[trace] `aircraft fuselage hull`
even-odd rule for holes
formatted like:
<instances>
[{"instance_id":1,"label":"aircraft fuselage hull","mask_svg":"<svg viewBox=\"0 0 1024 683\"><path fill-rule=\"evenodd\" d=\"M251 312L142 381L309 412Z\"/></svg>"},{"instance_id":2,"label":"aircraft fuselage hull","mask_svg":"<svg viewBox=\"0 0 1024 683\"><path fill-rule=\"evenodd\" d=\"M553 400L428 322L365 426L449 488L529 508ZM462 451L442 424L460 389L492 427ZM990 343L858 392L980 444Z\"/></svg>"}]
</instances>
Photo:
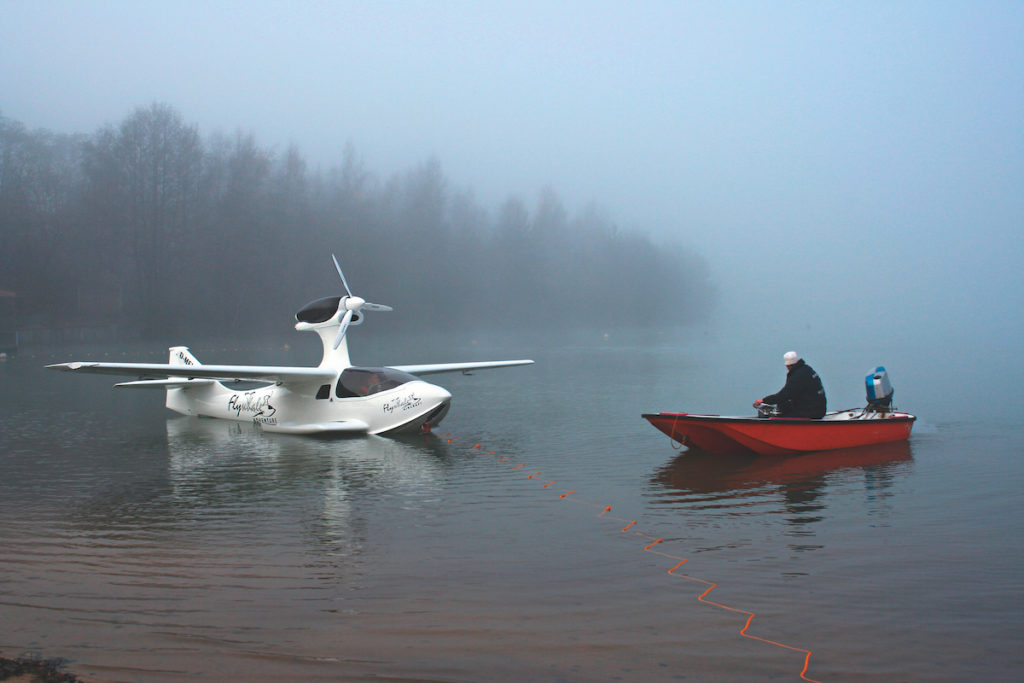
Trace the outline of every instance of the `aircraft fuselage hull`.
<instances>
[{"instance_id":1,"label":"aircraft fuselage hull","mask_svg":"<svg viewBox=\"0 0 1024 683\"><path fill-rule=\"evenodd\" d=\"M444 388L419 380L368 396L339 398L332 396L315 398L315 386L308 392L300 393L284 385L279 384L247 389L232 388L219 382L208 382L197 386L167 388L166 408L181 414L253 423L270 432L315 434L326 433L379 434L407 431L426 431L437 425L447 412L452 395Z\"/></svg>"}]
</instances>

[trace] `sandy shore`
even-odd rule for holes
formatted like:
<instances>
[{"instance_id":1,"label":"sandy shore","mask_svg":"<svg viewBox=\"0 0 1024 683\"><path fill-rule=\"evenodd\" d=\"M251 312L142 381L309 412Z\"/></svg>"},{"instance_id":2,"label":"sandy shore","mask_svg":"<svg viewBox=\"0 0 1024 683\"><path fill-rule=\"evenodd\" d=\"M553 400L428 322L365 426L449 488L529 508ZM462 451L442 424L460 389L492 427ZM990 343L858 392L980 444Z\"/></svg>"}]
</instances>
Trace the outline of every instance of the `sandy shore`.
<instances>
[{"instance_id":1,"label":"sandy shore","mask_svg":"<svg viewBox=\"0 0 1024 683\"><path fill-rule=\"evenodd\" d=\"M10 659L0 657L0 681L7 683L84 683L74 675L60 671L62 664L59 660L25 659Z\"/></svg>"}]
</instances>

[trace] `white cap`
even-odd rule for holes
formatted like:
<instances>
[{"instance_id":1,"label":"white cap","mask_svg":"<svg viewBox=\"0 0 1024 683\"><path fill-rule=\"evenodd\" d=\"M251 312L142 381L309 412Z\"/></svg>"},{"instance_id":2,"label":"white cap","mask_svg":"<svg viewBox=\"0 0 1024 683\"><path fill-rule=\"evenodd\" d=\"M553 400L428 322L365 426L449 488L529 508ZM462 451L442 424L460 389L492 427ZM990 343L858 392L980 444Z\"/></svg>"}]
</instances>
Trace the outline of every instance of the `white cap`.
<instances>
[{"instance_id":1,"label":"white cap","mask_svg":"<svg viewBox=\"0 0 1024 683\"><path fill-rule=\"evenodd\" d=\"M797 363L800 359L799 355L794 351L789 351L784 354L784 363L788 366Z\"/></svg>"}]
</instances>

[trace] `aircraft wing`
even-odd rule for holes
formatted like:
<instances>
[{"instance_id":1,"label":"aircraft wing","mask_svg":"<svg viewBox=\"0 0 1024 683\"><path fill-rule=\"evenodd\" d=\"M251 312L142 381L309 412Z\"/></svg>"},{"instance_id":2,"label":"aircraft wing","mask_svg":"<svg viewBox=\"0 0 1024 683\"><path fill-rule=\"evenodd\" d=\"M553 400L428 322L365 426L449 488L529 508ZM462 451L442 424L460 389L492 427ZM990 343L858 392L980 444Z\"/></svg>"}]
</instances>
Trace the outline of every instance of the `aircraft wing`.
<instances>
[{"instance_id":1,"label":"aircraft wing","mask_svg":"<svg viewBox=\"0 0 1024 683\"><path fill-rule=\"evenodd\" d=\"M85 361L49 365L45 367L55 370L134 377L143 380L160 380L170 378L203 379L226 381L260 381L274 383L284 383L293 382L312 383L316 382L329 383L337 376L337 371L330 369L307 367L224 365L177 365L153 363L116 363Z\"/></svg>"},{"instance_id":2,"label":"aircraft wing","mask_svg":"<svg viewBox=\"0 0 1024 683\"><path fill-rule=\"evenodd\" d=\"M447 372L464 371L479 369L515 366L533 364L534 360L509 360L503 361L465 362L432 364L388 366L394 369L416 375L422 375Z\"/></svg>"}]
</instances>

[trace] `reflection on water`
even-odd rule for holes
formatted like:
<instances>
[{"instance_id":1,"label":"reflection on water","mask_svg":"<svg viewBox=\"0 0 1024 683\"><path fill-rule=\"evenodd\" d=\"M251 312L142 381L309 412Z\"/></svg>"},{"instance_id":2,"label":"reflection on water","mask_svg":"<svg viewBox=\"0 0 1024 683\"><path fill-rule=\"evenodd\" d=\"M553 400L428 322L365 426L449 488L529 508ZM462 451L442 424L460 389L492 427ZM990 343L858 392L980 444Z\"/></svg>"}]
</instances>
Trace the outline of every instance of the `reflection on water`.
<instances>
[{"instance_id":1,"label":"reflection on water","mask_svg":"<svg viewBox=\"0 0 1024 683\"><path fill-rule=\"evenodd\" d=\"M811 540L815 534L814 525L826 518L830 506L829 495L840 499L859 487L869 515L880 519L885 516L887 492L899 478L909 476L912 464L911 444L907 441L793 456L720 455L697 450L683 451L651 477L650 496L654 505L675 508L691 513L704 511L732 516L753 515L781 515L788 527L787 534L797 540L790 546L798 550L813 550L822 547Z\"/></svg>"},{"instance_id":2,"label":"reflection on water","mask_svg":"<svg viewBox=\"0 0 1024 683\"><path fill-rule=\"evenodd\" d=\"M166 420L164 434L154 434L150 423L133 432L131 421L91 420L66 433L49 429L50 419L20 419L19 429L0 438L4 515L0 525L1 652L8 654L37 651L71 657L79 662L107 661L115 677L148 680L196 675L215 676L190 654L199 651L214 654L226 648L256 656L270 643L297 641L310 622L324 615L359 613L351 597L365 590L380 557L366 559L367 545L396 519L406 518L436 500L452 463L448 448L439 438L411 436L403 440L375 437L346 440L324 440L263 433L252 425L179 416ZM283 675L287 677L289 658L281 658Z\"/></svg>"},{"instance_id":3,"label":"reflection on water","mask_svg":"<svg viewBox=\"0 0 1024 683\"><path fill-rule=\"evenodd\" d=\"M305 508L300 522L309 538L309 544L332 565L357 557L365 537L363 514L372 498L400 498L406 508L435 491L449 461L448 450L434 437L413 435L398 439L372 436L348 439L322 439L298 436L264 434L257 426L235 422L187 417L167 420L167 445L169 453L168 481L170 492L165 504L190 515L247 517L255 507L270 515L285 509Z\"/></svg>"},{"instance_id":4,"label":"reflection on water","mask_svg":"<svg viewBox=\"0 0 1024 683\"><path fill-rule=\"evenodd\" d=\"M890 479L912 460L911 444L906 441L801 455L783 456L718 455L697 450L681 452L669 463L655 473L651 481L667 489L685 493L723 493L736 492L767 486L781 489L800 488L807 482L823 482L830 475L852 471L862 472L867 480Z\"/></svg>"},{"instance_id":5,"label":"reflection on water","mask_svg":"<svg viewBox=\"0 0 1024 683\"><path fill-rule=\"evenodd\" d=\"M514 372L445 377L456 398L443 429L458 437L322 439L263 433L248 424L169 416L158 393L112 390L107 378L70 378L41 366L82 355L7 361L0 379L0 655L34 652L71 660L71 670L99 680L646 680L796 680L803 656L738 636L746 618L695 599L705 587L679 577L682 572L717 584L711 600L757 612L751 633L814 650L809 676L821 680L1011 680L1023 665L1017 645L1022 604L1020 486L1024 447L1018 424L994 425L970 419L916 427L911 442L790 457L723 456L672 451L639 414L680 404L720 405L707 387L724 387L717 369L732 361L677 349L603 346L531 352L548 374ZM660 543L649 553L613 518L625 516ZM558 484L546 489L527 474L539 471ZM689 558L671 577L668 555ZM157 352L125 360L164 360ZM448 346L436 352L438 361L454 355Z\"/></svg>"},{"instance_id":6,"label":"reflection on water","mask_svg":"<svg viewBox=\"0 0 1024 683\"><path fill-rule=\"evenodd\" d=\"M362 543L365 511L374 507L368 502L381 497L400 498L406 507L434 490L446 467L447 451L436 438L411 436L405 441L375 437L344 440L325 440L284 435L266 435L255 426L234 422L177 416L166 421L166 448L158 447L146 455L160 459L159 451L166 451L166 478L156 478L95 497L68 512L79 529L99 528L180 533L199 529L205 534L228 531L237 536L252 536L254 542L263 534L276 532L291 533L297 528L310 537L306 546L335 561L358 556ZM247 523L256 513L257 523Z\"/></svg>"}]
</instances>

